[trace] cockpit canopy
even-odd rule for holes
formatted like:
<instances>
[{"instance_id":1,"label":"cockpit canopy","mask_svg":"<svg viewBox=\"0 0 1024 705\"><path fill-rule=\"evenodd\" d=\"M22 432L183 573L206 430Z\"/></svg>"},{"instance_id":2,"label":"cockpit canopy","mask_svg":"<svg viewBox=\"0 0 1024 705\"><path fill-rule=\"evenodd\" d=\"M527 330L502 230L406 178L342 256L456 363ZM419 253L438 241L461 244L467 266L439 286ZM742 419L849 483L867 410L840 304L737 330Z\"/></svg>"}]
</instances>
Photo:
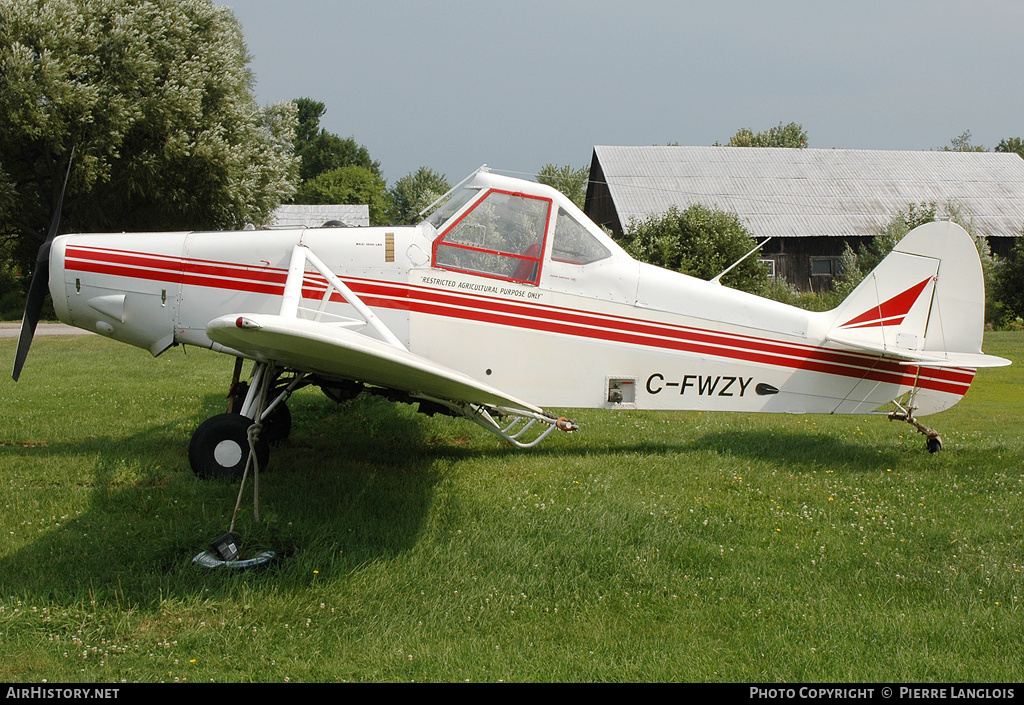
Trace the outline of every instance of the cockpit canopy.
<instances>
[{"instance_id":1,"label":"cockpit canopy","mask_svg":"<svg viewBox=\"0 0 1024 705\"><path fill-rule=\"evenodd\" d=\"M607 259L618 248L562 194L545 185L501 177L479 170L465 186L452 192L424 222L437 233L433 243L432 259L435 267L537 286L545 260L581 266Z\"/></svg>"}]
</instances>

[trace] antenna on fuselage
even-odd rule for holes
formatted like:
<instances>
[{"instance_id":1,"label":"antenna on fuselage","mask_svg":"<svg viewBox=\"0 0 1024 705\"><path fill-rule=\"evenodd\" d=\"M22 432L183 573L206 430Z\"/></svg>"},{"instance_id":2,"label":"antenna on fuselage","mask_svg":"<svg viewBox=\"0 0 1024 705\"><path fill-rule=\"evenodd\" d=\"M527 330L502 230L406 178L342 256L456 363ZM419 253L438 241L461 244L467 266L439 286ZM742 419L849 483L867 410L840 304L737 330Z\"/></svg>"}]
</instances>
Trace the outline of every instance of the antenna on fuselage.
<instances>
[{"instance_id":1,"label":"antenna on fuselage","mask_svg":"<svg viewBox=\"0 0 1024 705\"><path fill-rule=\"evenodd\" d=\"M773 236L770 236L764 240L718 275L709 281L709 282L721 285L721 278L726 274L764 246L767 242L771 240Z\"/></svg>"}]
</instances>

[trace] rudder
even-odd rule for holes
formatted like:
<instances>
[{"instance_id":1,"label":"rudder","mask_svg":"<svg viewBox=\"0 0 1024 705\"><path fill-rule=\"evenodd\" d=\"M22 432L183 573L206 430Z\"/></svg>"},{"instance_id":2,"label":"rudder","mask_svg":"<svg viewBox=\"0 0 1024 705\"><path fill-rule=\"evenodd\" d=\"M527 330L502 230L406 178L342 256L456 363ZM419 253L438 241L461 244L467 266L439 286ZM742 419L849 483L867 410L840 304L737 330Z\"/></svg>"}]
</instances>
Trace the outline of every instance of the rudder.
<instances>
[{"instance_id":1,"label":"rudder","mask_svg":"<svg viewBox=\"0 0 1024 705\"><path fill-rule=\"evenodd\" d=\"M964 229L952 222L933 222L918 227L906 235L891 252L832 313L834 317L828 335L832 341L920 362L977 367L994 365L1001 359L983 355L981 351L984 327L985 296L983 272L975 243Z\"/></svg>"}]
</instances>

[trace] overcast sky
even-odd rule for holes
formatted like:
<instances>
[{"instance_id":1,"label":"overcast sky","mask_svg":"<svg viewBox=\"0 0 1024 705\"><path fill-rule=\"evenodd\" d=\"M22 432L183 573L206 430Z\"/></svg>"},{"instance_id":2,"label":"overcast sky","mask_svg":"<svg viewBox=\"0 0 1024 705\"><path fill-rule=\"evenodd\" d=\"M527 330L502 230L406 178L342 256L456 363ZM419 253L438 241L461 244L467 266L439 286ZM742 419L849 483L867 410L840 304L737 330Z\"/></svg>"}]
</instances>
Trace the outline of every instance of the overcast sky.
<instances>
[{"instance_id":1,"label":"overcast sky","mask_svg":"<svg viewBox=\"0 0 1024 705\"><path fill-rule=\"evenodd\" d=\"M812 148L934 150L969 129L975 142L991 150L1002 138L1024 136L1024 3L1019 0L886 0L877 2L713 0L461 1L226 0L242 23L261 104L307 96L327 105L323 127L366 146L390 183L424 165L445 174L454 184L484 162L496 170L534 174L546 163L589 166L594 145L711 144L727 141L742 126L758 132L789 121L804 125Z\"/></svg>"}]
</instances>

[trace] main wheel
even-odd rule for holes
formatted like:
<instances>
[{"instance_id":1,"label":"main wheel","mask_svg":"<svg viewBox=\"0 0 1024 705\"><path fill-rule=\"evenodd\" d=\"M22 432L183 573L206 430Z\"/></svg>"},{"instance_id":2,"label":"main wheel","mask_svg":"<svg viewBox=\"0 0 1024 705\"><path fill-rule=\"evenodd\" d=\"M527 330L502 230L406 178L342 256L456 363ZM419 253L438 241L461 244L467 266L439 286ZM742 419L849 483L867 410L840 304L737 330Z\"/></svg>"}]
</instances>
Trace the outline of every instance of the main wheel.
<instances>
[{"instance_id":1,"label":"main wheel","mask_svg":"<svg viewBox=\"0 0 1024 705\"><path fill-rule=\"evenodd\" d=\"M240 382L236 385L235 392L231 406L231 410L233 413L240 414L247 395L249 386L247 382Z\"/></svg>"},{"instance_id":2,"label":"main wheel","mask_svg":"<svg viewBox=\"0 0 1024 705\"><path fill-rule=\"evenodd\" d=\"M219 478L240 479L244 472L249 453L248 430L253 423L251 419L234 413L226 413L211 417L201 424L193 434L189 448L189 461L195 474L203 478ZM269 444L262 436L256 442L256 456L261 471L266 468L269 458Z\"/></svg>"},{"instance_id":3,"label":"main wheel","mask_svg":"<svg viewBox=\"0 0 1024 705\"><path fill-rule=\"evenodd\" d=\"M273 410L263 423L263 435L270 444L276 444L287 439L290 434L292 423L291 411L283 400Z\"/></svg>"},{"instance_id":4,"label":"main wheel","mask_svg":"<svg viewBox=\"0 0 1024 705\"><path fill-rule=\"evenodd\" d=\"M926 444L928 452L933 454L940 452L942 447L942 443L941 438L937 436L933 436L928 438Z\"/></svg>"}]
</instances>

